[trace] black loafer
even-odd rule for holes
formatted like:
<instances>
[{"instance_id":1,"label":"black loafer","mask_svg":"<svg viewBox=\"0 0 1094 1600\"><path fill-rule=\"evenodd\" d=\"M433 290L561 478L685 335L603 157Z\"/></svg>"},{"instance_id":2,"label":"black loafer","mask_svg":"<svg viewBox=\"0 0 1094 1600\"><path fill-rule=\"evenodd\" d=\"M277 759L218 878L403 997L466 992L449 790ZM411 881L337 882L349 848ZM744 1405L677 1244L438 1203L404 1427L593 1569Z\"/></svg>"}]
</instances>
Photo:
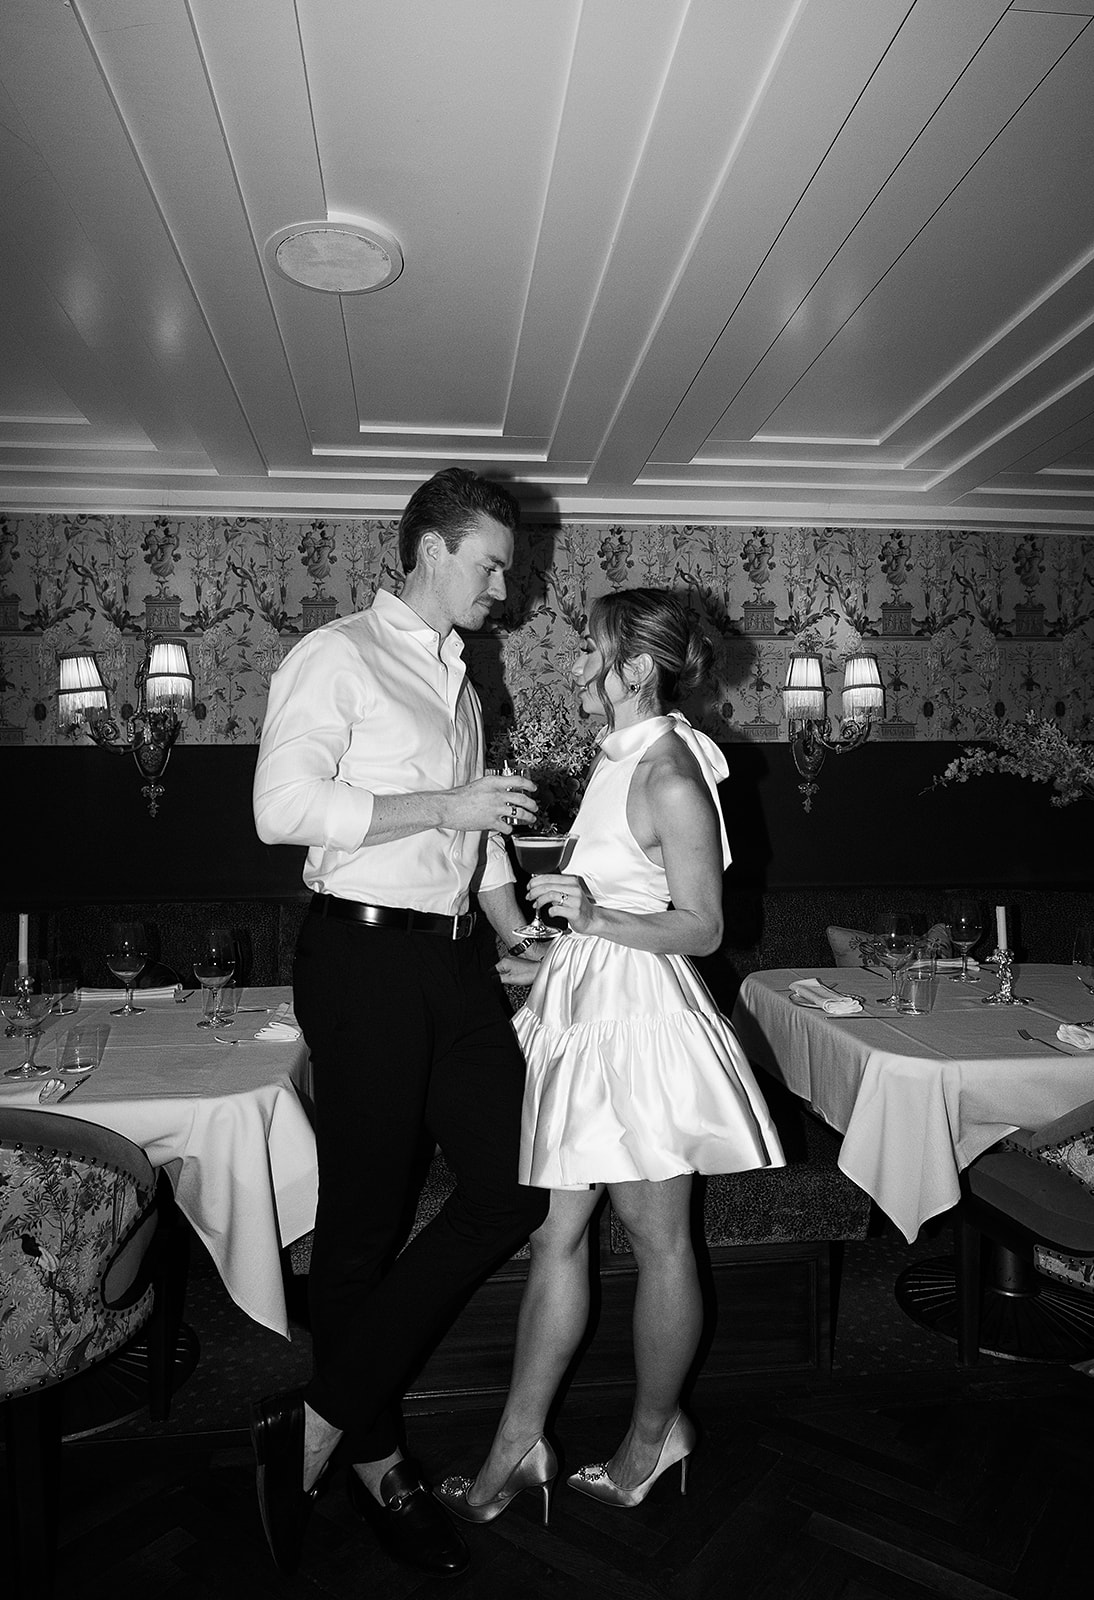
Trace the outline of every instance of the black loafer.
<instances>
[{"instance_id":1,"label":"black loafer","mask_svg":"<svg viewBox=\"0 0 1094 1600\"><path fill-rule=\"evenodd\" d=\"M351 1468L349 1475L349 1497L352 1506L371 1527L386 1550L394 1558L431 1574L456 1576L466 1571L470 1563L470 1555L462 1538L424 1484L414 1464L402 1460L390 1469L381 1480L380 1489L384 1504L380 1505Z\"/></svg>"},{"instance_id":2,"label":"black loafer","mask_svg":"<svg viewBox=\"0 0 1094 1600\"><path fill-rule=\"evenodd\" d=\"M257 1463L256 1482L261 1519L272 1557L279 1570L288 1575L294 1574L299 1564L304 1532L317 1489L306 1492L302 1489L304 1447L304 1403L301 1391L291 1391L280 1395L264 1398L252 1407L251 1436Z\"/></svg>"}]
</instances>

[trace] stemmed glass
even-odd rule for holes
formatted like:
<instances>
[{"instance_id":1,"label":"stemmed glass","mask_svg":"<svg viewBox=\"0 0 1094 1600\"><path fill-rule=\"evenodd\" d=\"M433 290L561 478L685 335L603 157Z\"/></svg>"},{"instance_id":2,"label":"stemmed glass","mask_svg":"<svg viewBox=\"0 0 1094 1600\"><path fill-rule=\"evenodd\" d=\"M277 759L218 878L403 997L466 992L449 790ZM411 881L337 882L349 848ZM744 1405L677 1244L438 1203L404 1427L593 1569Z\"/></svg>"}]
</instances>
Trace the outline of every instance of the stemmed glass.
<instances>
[{"instance_id":1,"label":"stemmed glass","mask_svg":"<svg viewBox=\"0 0 1094 1600\"><path fill-rule=\"evenodd\" d=\"M1089 993L1094 994L1094 925L1083 925L1076 931L1072 958L1078 980ZM1094 1017L1080 1024L1082 1026L1094 1026Z\"/></svg>"},{"instance_id":2,"label":"stemmed glass","mask_svg":"<svg viewBox=\"0 0 1094 1600\"><path fill-rule=\"evenodd\" d=\"M214 927L199 938L193 949L193 967L195 975L203 989L203 1012L196 1026L201 1027L227 1026L233 1019L221 1015L218 1006L219 993L234 975L236 963L236 951L234 939L229 929Z\"/></svg>"},{"instance_id":3,"label":"stemmed glass","mask_svg":"<svg viewBox=\"0 0 1094 1600\"><path fill-rule=\"evenodd\" d=\"M952 981L963 983L975 983L979 978L968 975L968 954L982 936L983 928L980 906L974 899L960 898L952 902L949 909L948 924L952 943L961 954L961 971L954 975Z\"/></svg>"},{"instance_id":4,"label":"stemmed glass","mask_svg":"<svg viewBox=\"0 0 1094 1600\"><path fill-rule=\"evenodd\" d=\"M915 949L916 941L911 918L903 914L892 912L880 914L873 926L872 948L877 959L890 972L891 992L881 1003L896 1009L900 1006L897 989L899 971L911 961Z\"/></svg>"},{"instance_id":5,"label":"stemmed glass","mask_svg":"<svg viewBox=\"0 0 1094 1600\"><path fill-rule=\"evenodd\" d=\"M562 871L576 841L571 835L557 834L530 833L512 835L512 842L518 863L529 876ZM559 937L564 930L554 928L544 921L538 909L532 921L524 927L512 930L515 937L536 941L548 941Z\"/></svg>"},{"instance_id":6,"label":"stemmed glass","mask_svg":"<svg viewBox=\"0 0 1094 1600\"><path fill-rule=\"evenodd\" d=\"M5 1077L31 1078L50 1069L35 1067L34 1056L42 1023L60 997L59 981L53 976L48 962L35 960L24 963L14 961L6 964L0 986L0 1011L13 1031L23 1036L25 1059L19 1066L5 1070Z\"/></svg>"},{"instance_id":7,"label":"stemmed glass","mask_svg":"<svg viewBox=\"0 0 1094 1600\"><path fill-rule=\"evenodd\" d=\"M119 979L125 987L126 993L123 1005L110 1011L111 1016L129 1016L143 1014L144 1008L133 1005L133 992L136 979L148 960L148 949L144 926L138 922L123 922L112 925L110 946L106 955L106 964L115 977Z\"/></svg>"}]
</instances>

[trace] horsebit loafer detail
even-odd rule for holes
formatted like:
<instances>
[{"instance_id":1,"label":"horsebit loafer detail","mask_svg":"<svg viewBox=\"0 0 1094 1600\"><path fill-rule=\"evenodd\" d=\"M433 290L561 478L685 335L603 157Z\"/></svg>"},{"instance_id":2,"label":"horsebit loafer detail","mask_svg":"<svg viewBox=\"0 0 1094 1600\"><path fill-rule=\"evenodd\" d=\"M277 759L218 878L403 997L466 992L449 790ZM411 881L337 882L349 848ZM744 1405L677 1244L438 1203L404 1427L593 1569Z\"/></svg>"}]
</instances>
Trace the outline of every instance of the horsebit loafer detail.
<instances>
[{"instance_id":1,"label":"horsebit loafer detail","mask_svg":"<svg viewBox=\"0 0 1094 1600\"><path fill-rule=\"evenodd\" d=\"M382 1507L351 1468L348 1481L349 1498L353 1507L371 1527L389 1554L405 1563L432 1574L456 1576L467 1570L470 1563L469 1552L461 1536L423 1483L416 1466L403 1460L391 1468L381 1480L380 1489L384 1502Z\"/></svg>"},{"instance_id":2,"label":"horsebit loafer detail","mask_svg":"<svg viewBox=\"0 0 1094 1600\"><path fill-rule=\"evenodd\" d=\"M265 1398L252 1407L251 1436L257 1463L256 1484L262 1524L273 1559L279 1570L288 1575L295 1573L299 1564L305 1529L317 1488L305 1492L302 1487L304 1446L304 1404L302 1391L291 1391L280 1395Z\"/></svg>"}]
</instances>

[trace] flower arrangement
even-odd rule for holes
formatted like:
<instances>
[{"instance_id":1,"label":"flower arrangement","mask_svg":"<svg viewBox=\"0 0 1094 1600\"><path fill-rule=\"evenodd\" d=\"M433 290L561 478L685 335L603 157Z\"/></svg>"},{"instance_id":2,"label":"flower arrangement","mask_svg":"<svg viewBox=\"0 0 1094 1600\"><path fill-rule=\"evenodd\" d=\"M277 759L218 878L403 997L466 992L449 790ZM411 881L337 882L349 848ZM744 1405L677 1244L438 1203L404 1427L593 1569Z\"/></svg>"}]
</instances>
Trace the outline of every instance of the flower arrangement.
<instances>
[{"instance_id":1,"label":"flower arrangement","mask_svg":"<svg viewBox=\"0 0 1094 1600\"><path fill-rule=\"evenodd\" d=\"M932 786L937 786L995 773L1005 773L1054 786L1051 804L1062 808L1085 796L1094 795L1094 744L1069 739L1054 721L1038 719L1032 711L1021 721L1006 720L978 710L972 714L977 730L991 748L982 746L966 747L962 755L949 764Z\"/></svg>"},{"instance_id":2,"label":"flower arrangement","mask_svg":"<svg viewBox=\"0 0 1094 1600\"><path fill-rule=\"evenodd\" d=\"M536 798L541 814L553 828L567 828L579 804L583 781L597 747L599 732L594 725L576 721L571 707L559 695L542 687L518 695L514 711L498 728L489 744L488 764L499 768L508 762L526 769L538 784Z\"/></svg>"}]
</instances>

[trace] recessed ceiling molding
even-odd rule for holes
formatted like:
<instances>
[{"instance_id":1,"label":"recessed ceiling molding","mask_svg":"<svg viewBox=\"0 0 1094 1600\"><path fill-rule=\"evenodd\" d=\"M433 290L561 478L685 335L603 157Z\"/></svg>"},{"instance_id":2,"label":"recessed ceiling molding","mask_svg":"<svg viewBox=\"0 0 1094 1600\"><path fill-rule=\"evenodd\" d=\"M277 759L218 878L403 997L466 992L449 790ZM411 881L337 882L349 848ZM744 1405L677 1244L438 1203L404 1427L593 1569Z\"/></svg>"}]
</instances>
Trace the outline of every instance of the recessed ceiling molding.
<instances>
[{"instance_id":1,"label":"recessed ceiling molding","mask_svg":"<svg viewBox=\"0 0 1094 1600\"><path fill-rule=\"evenodd\" d=\"M298 222L278 230L267 239L264 252L268 263L283 277L298 286L329 294L354 295L375 292L392 284L403 272L404 260L398 240L389 231L373 222L330 212L326 219Z\"/></svg>"},{"instance_id":2,"label":"recessed ceiling molding","mask_svg":"<svg viewBox=\"0 0 1094 1600\"><path fill-rule=\"evenodd\" d=\"M422 475L421 470L407 471L396 468L384 470L372 470L361 468L352 470L284 469L270 469L267 474L268 479L291 479L303 481L323 480L380 481L394 480L420 482ZM518 473L513 474L512 481L519 482L527 481L540 485L566 484L584 486L589 482L588 475L558 474L537 471L534 478L524 478ZM453 465L470 458L458 453L454 453L442 458Z\"/></svg>"},{"instance_id":3,"label":"recessed ceiling molding","mask_svg":"<svg viewBox=\"0 0 1094 1600\"><path fill-rule=\"evenodd\" d=\"M992 492L1003 497L1012 496L1023 496L1088 497L1089 488L1054 488L1046 486L1033 488L1019 487L992 488L988 485L974 487L969 494L987 494Z\"/></svg>"},{"instance_id":4,"label":"recessed ceiling molding","mask_svg":"<svg viewBox=\"0 0 1094 1600\"><path fill-rule=\"evenodd\" d=\"M312 446L311 455L316 456L337 456L349 459L423 459L461 457L468 459L537 463L547 461L547 449L533 451L493 450L466 448L459 444L406 448L377 446L364 448L360 447Z\"/></svg>"},{"instance_id":5,"label":"recessed ceiling molding","mask_svg":"<svg viewBox=\"0 0 1094 1600\"><path fill-rule=\"evenodd\" d=\"M861 437L851 436L845 437L817 435L782 435L760 432L752 436L754 442L767 444L810 445L826 447L880 447L883 442L883 437ZM717 464L717 457L703 457L713 464Z\"/></svg>"},{"instance_id":6,"label":"recessed ceiling molding","mask_svg":"<svg viewBox=\"0 0 1094 1600\"><path fill-rule=\"evenodd\" d=\"M723 482L698 478L679 479L668 477L642 477L635 479L637 486L644 488L704 488L719 489L727 485L736 490L751 488L765 491L775 489L796 493L807 490L830 493L834 487L844 487L823 480L763 479L744 477L732 477ZM883 480L866 485L853 485L855 493L866 494L888 492L922 493L930 484L909 484L898 479L888 482Z\"/></svg>"},{"instance_id":7,"label":"recessed ceiling molding","mask_svg":"<svg viewBox=\"0 0 1094 1600\"><path fill-rule=\"evenodd\" d=\"M497 426L476 427L461 424L455 427L444 426L361 422L358 430L363 434L387 435L400 437L408 435L442 437L475 437L498 438L504 437L504 428Z\"/></svg>"},{"instance_id":8,"label":"recessed ceiling molding","mask_svg":"<svg viewBox=\"0 0 1094 1600\"><path fill-rule=\"evenodd\" d=\"M78 413L67 415L37 415L25 413L0 414L0 425L69 426L90 426L90 419Z\"/></svg>"},{"instance_id":9,"label":"recessed ceiling molding","mask_svg":"<svg viewBox=\"0 0 1094 1600\"><path fill-rule=\"evenodd\" d=\"M802 468L816 469L818 464L813 458L788 456L766 457L761 460L751 457L727 457L696 457L691 465L695 468L707 470L712 468L725 469L753 467L793 469ZM822 463L824 469L855 471L875 473L885 469L896 470L902 468L904 463L892 460L880 461L860 461L831 458ZM651 481L646 477L640 481Z\"/></svg>"}]
</instances>

